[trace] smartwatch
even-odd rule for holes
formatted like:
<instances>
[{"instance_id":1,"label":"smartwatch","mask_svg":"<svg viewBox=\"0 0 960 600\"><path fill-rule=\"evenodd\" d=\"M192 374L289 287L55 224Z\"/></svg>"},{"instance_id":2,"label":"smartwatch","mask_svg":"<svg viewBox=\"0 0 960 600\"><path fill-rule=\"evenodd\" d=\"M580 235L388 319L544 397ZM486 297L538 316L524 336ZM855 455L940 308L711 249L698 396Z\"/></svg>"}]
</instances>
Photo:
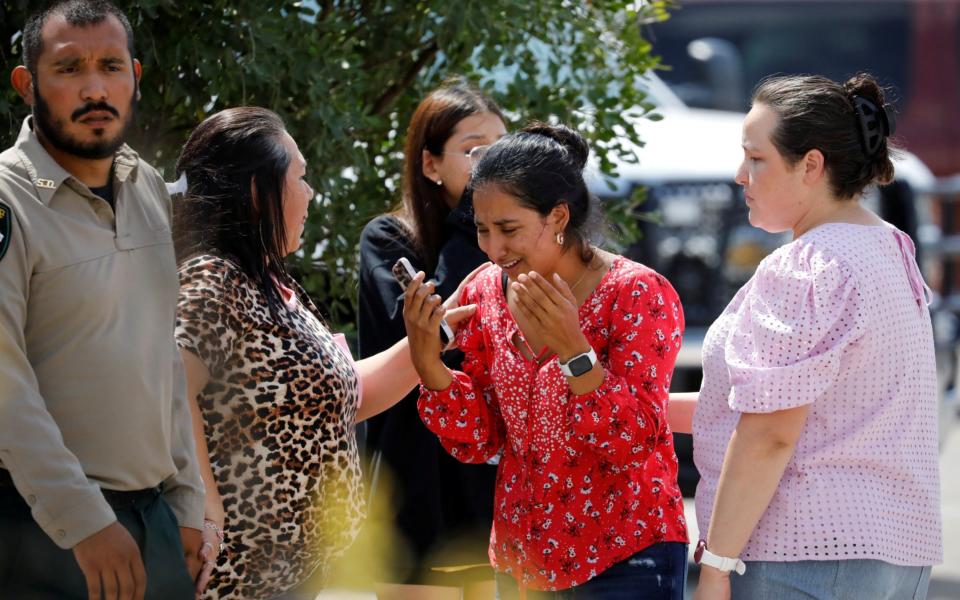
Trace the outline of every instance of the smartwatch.
<instances>
[{"instance_id":1,"label":"smartwatch","mask_svg":"<svg viewBox=\"0 0 960 600\"><path fill-rule=\"evenodd\" d=\"M568 377L578 377L585 374L591 370L598 361L595 351L591 348L589 351L570 358L566 363L557 361L563 374Z\"/></svg>"},{"instance_id":2,"label":"smartwatch","mask_svg":"<svg viewBox=\"0 0 960 600\"><path fill-rule=\"evenodd\" d=\"M694 555L694 560L697 565L703 564L717 569L722 572L729 572L733 571L740 575L745 573L746 567L744 563L739 557L735 558L724 557L714 554L707 549L705 540L700 540L697 545Z\"/></svg>"}]
</instances>

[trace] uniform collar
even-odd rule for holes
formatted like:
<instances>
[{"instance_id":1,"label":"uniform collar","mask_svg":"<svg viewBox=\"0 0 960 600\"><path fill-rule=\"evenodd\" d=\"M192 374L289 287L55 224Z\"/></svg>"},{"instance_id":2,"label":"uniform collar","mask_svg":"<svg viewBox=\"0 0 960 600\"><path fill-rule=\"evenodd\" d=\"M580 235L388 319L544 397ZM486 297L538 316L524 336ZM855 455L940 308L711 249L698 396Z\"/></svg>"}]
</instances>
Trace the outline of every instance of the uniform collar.
<instances>
[{"instance_id":1,"label":"uniform collar","mask_svg":"<svg viewBox=\"0 0 960 600\"><path fill-rule=\"evenodd\" d=\"M18 137L14 147L21 159L35 188L38 197L46 206L64 181L71 181L73 185L86 186L58 164L40 143L33 129L32 116L27 116L24 120ZM115 153L114 164L114 176L121 185L129 178L135 183L137 175L139 162L138 154L125 144Z\"/></svg>"}]
</instances>

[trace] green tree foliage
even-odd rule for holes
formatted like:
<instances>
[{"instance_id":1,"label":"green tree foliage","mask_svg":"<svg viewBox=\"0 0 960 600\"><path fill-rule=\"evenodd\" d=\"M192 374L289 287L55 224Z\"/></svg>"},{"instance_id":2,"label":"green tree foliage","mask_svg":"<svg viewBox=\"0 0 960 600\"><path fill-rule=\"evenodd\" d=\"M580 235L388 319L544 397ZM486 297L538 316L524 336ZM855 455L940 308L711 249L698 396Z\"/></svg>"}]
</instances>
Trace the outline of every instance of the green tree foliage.
<instances>
[{"instance_id":1,"label":"green tree foliage","mask_svg":"<svg viewBox=\"0 0 960 600\"><path fill-rule=\"evenodd\" d=\"M516 126L532 118L553 118L581 125L607 171L611 168L606 152L628 156L614 133L624 131L638 143L627 113L647 117L652 109L635 79L655 64L648 42L641 38L641 22L666 17L663 2L615 0L190 0L119 0L133 26L143 74L138 133L130 143L171 180L176 157L190 130L203 118L226 107L251 104L270 107L283 117L308 160L308 178L318 193L318 202L310 211L303 256L290 257L307 288L339 324L350 320L356 300L356 259L359 234L366 221L397 203L405 127L420 97L450 75L462 75L483 85L509 113ZM20 29L36 1L0 0L0 59L7 74L20 61ZM0 97L0 145L11 146L27 109L9 86Z\"/></svg>"}]
</instances>

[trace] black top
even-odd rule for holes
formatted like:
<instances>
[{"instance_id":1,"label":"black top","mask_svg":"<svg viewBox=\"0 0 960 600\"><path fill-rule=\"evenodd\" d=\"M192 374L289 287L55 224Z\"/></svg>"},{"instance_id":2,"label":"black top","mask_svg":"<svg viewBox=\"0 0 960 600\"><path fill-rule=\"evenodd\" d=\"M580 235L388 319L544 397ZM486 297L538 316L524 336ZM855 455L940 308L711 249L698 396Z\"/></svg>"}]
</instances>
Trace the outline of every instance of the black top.
<instances>
[{"instance_id":1,"label":"black top","mask_svg":"<svg viewBox=\"0 0 960 600\"><path fill-rule=\"evenodd\" d=\"M93 187L89 188L92 193L106 201L111 207L114 207L113 196L113 183L112 174L106 185L99 187Z\"/></svg>"},{"instance_id":2,"label":"black top","mask_svg":"<svg viewBox=\"0 0 960 600\"><path fill-rule=\"evenodd\" d=\"M374 469L389 469L390 476L375 483L373 503L387 508L384 514L395 514L395 527L411 546L411 556L398 557L402 582L421 582L430 567L457 564L485 563L492 519L496 467L489 465L467 465L455 460L445 452L436 437L421 423L416 405L420 390L415 390L395 406L368 421L367 450L373 457ZM384 214L368 223L361 234L358 327L360 357L368 357L386 349L404 337L402 291L390 269L399 257L406 256L417 270L425 270L422 260L414 253L409 235L396 217ZM437 293L445 298L452 294L465 276L488 258L478 247L470 200L466 198L446 219L446 239L434 272L426 271L427 276L438 280ZM444 361L453 368L458 368L463 355L456 350L444 354ZM388 498L384 481L388 480L393 491ZM441 557L432 554L442 547L446 549Z\"/></svg>"}]
</instances>

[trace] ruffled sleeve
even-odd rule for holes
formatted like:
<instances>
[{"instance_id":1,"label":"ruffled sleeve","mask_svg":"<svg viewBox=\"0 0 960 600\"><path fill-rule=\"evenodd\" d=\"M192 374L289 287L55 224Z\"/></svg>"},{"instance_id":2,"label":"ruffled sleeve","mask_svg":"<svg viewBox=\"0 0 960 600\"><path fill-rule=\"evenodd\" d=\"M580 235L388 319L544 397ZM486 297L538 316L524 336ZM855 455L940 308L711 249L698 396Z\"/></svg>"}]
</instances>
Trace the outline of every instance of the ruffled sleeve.
<instances>
[{"instance_id":1,"label":"ruffled sleeve","mask_svg":"<svg viewBox=\"0 0 960 600\"><path fill-rule=\"evenodd\" d=\"M843 261L798 240L761 264L737 313L724 349L732 390L729 400L730 407L738 412L766 413L798 407L815 402L837 380L841 356L847 347L857 342L865 332L864 300L856 276Z\"/></svg>"},{"instance_id":2,"label":"ruffled sleeve","mask_svg":"<svg viewBox=\"0 0 960 600\"><path fill-rule=\"evenodd\" d=\"M665 278L651 271L634 274L620 286L616 302L611 309L612 314L607 352L601 363L604 368L604 380L598 388L586 394L570 396L567 405L572 431L597 452L621 464L643 464L670 431L665 418L669 387L684 328L684 317L678 296Z\"/></svg>"}]
</instances>

